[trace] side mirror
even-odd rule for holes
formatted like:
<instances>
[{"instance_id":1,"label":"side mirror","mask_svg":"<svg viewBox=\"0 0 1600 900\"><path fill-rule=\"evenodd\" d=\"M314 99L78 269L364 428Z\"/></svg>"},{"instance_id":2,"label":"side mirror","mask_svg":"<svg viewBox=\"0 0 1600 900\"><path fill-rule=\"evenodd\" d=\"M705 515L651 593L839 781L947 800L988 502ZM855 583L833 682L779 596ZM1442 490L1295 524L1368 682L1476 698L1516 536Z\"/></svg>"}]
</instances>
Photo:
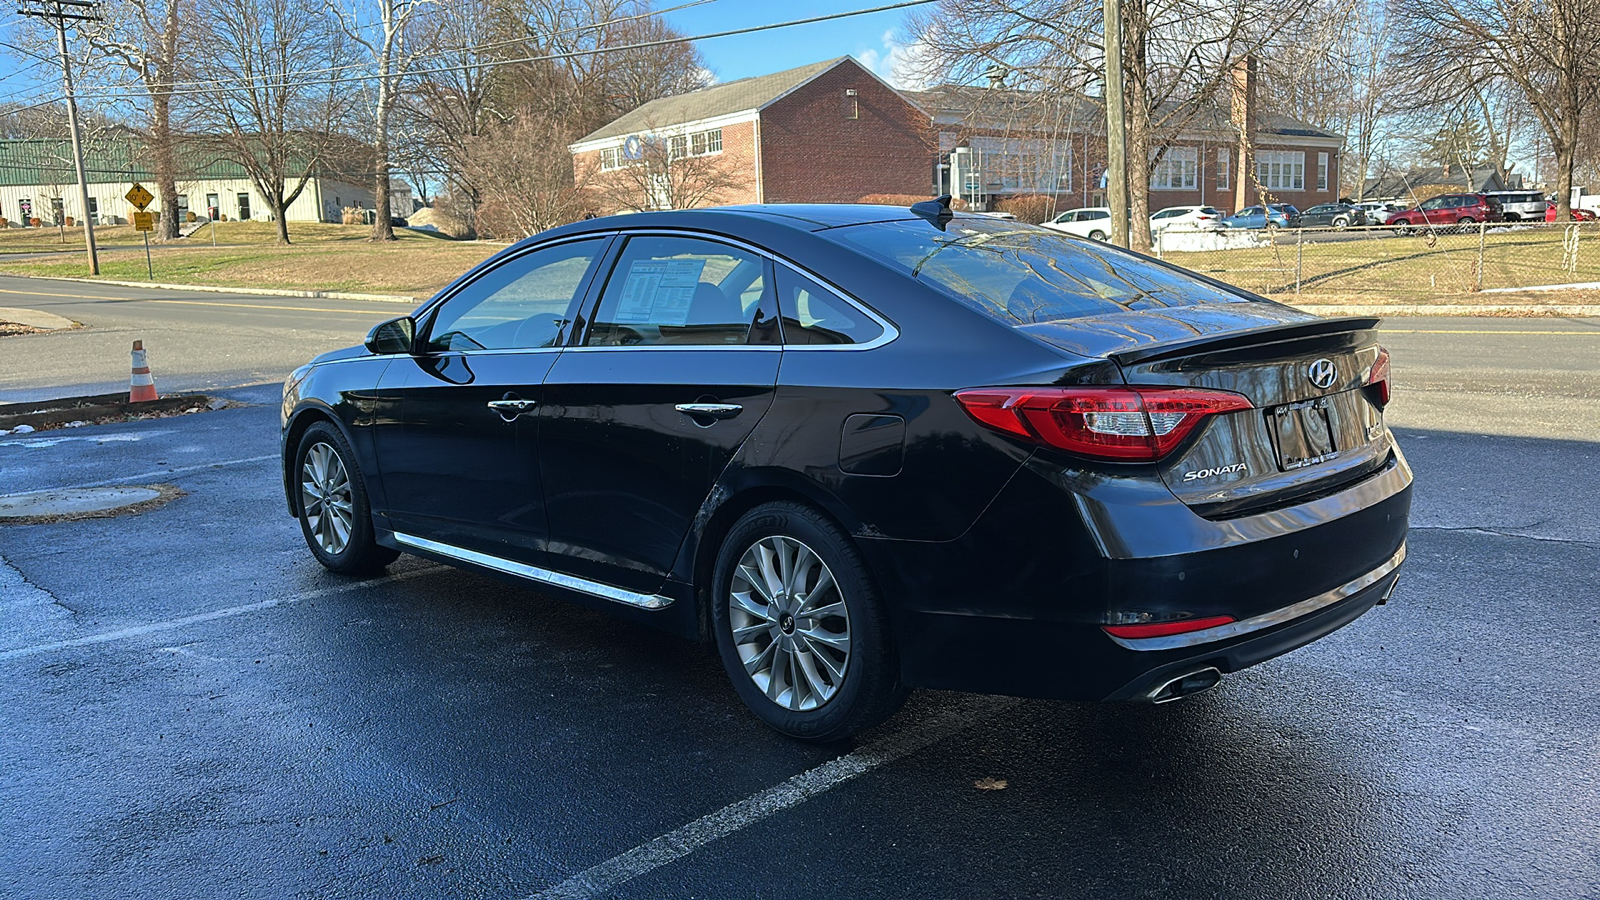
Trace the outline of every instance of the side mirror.
<instances>
[{"instance_id":1,"label":"side mirror","mask_svg":"<svg viewBox=\"0 0 1600 900\"><path fill-rule=\"evenodd\" d=\"M415 322L411 317L407 316L380 323L369 332L364 342L366 349L375 354L387 354L408 353L412 351L415 334Z\"/></svg>"}]
</instances>

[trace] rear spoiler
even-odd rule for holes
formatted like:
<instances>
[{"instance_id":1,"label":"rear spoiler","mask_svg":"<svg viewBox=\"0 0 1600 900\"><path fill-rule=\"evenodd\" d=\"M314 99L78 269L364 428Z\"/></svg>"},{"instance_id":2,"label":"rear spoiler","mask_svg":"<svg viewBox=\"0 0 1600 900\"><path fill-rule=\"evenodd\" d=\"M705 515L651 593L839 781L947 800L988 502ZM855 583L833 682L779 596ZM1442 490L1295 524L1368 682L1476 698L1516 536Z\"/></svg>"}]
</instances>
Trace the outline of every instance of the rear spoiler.
<instances>
[{"instance_id":1,"label":"rear spoiler","mask_svg":"<svg viewBox=\"0 0 1600 900\"><path fill-rule=\"evenodd\" d=\"M1346 317L1324 318L1304 322L1268 325L1220 335L1198 336L1142 346L1108 354L1108 358L1121 365L1129 365L1187 355L1193 350L1202 348L1206 351L1220 351L1268 343L1275 343L1344 332L1351 332L1375 329L1382 322L1380 317Z\"/></svg>"}]
</instances>

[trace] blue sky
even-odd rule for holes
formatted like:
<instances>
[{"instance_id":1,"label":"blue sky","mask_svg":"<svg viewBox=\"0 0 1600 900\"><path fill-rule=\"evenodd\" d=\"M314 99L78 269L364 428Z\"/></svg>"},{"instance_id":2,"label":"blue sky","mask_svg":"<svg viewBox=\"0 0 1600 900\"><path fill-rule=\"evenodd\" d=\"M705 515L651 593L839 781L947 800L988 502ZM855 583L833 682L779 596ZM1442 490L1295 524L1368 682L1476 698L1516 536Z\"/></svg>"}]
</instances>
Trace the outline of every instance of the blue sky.
<instances>
[{"instance_id":1,"label":"blue sky","mask_svg":"<svg viewBox=\"0 0 1600 900\"><path fill-rule=\"evenodd\" d=\"M903 9L814 24L697 42L698 48L718 80L727 81L768 73L846 55L855 56L886 79L891 78L896 44L893 39L908 11ZM665 14L668 21L685 34L696 35L887 5L891 0L710 0L699 5ZM60 82L57 68L30 64L8 49L0 45L0 102L32 99L42 93L56 94ZM0 12L0 43L15 38L21 18L13 11ZM656 0L659 8L677 7L688 0Z\"/></svg>"},{"instance_id":2,"label":"blue sky","mask_svg":"<svg viewBox=\"0 0 1600 900\"><path fill-rule=\"evenodd\" d=\"M721 82L772 72L846 55L853 55L887 79L891 73L893 52L899 45L893 40L909 10L902 9L825 22L698 42L698 50ZM779 3L768 0L712 0L701 5L665 14L665 18L684 33L694 35L844 12L888 4L894 0L791 0ZM678 5L683 0L657 0L661 9Z\"/></svg>"}]
</instances>

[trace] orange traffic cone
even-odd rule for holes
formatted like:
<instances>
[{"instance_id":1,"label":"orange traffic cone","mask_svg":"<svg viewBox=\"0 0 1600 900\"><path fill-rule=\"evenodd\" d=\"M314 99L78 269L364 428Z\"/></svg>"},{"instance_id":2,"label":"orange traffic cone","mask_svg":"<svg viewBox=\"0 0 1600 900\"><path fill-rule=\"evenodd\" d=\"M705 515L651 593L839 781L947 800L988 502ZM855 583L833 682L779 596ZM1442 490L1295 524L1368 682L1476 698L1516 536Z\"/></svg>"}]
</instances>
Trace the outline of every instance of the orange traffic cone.
<instances>
[{"instance_id":1,"label":"orange traffic cone","mask_svg":"<svg viewBox=\"0 0 1600 900\"><path fill-rule=\"evenodd\" d=\"M141 339L133 342L132 355L132 364L129 402L144 402L159 399L147 362L146 355Z\"/></svg>"}]
</instances>

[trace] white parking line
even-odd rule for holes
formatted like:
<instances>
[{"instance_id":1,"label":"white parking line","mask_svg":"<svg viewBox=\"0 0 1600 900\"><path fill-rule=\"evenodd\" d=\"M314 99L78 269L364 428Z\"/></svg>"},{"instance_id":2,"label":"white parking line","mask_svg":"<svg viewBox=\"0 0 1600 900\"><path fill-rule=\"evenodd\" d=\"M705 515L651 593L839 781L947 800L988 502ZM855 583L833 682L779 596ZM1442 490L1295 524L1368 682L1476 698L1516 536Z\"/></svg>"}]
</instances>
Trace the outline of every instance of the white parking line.
<instances>
[{"instance_id":1,"label":"white parking line","mask_svg":"<svg viewBox=\"0 0 1600 900\"><path fill-rule=\"evenodd\" d=\"M246 614L263 610L368 588L382 586L448 570L447 566L434 565L374 579L318 589L291 596L272 599L200 613L180 618L130 627L83 637L0 651L0 661L23 658L59 650L105 643L156 633L176 630L192 625Z\"/></svg>"},{"instance_id":2,"label":"white parking line","mask_svg":"<svg viewBox=\"0 0 1600 900\"><path fill-rule=\"evenodd\" d=\"M146 481L151 479L200 471L228 466L279 459L278 453L252 457L243 458L156 471L121 477L93 483L71 486L79 488L99 487L137 481Z\"/></svg>"},{"instance_id":3,"label":"white parking line","mask_svg":"<svg viewBox=\"0 0 1600 900\"><path fill-rule=\"evenodd\" d=\"M1014 698L974 697L956 701L921 723L867 745L653 839L575 875L535 895L528 900L576 900L604 895L625 883L689 855L701 847L822 794L842 784L941 741L1023 702Z\"/></svg>"}]
</instances>

